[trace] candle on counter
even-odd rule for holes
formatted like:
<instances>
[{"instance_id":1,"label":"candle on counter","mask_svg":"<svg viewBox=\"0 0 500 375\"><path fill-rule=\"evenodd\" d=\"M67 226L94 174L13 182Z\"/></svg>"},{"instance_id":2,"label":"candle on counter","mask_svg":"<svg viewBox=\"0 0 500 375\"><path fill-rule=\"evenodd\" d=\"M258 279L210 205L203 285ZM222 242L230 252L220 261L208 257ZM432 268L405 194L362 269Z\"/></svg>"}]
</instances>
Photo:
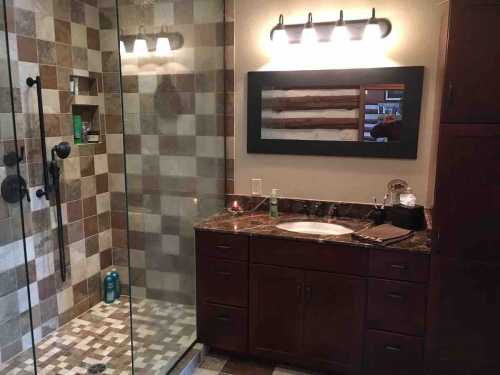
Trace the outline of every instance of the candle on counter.
<instances>
[{"instance_id":1,"label":"candle on counter","mask_svg":"<svg viewBox=\"0 0 500 375\"><path fill-rule=\"evenodd\" d=\"M238 201L235 200L232 205L232 210L235 211L241 211L241 208L238 202Z\"/></svg>"}]
</instances>

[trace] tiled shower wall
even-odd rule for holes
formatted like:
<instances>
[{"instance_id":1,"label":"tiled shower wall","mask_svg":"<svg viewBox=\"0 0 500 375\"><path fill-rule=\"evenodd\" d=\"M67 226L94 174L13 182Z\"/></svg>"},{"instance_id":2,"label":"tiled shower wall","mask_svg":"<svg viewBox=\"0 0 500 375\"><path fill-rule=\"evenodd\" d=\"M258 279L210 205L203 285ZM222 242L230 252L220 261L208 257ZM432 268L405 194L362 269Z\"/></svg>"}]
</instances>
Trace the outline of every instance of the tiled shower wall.
<instances>
[{"instance_id":1,"label":"tiled shower wall","mask_svg":"<svg viewBox=\"0 0 500 375\"><path fill-rule=\"evenodd\" d=\"M61 325L85 311L101 299L101 274L112 265L114 253L121 254L113 249L110 191L123 191L123 178L109 178L113 160L108 160L107 145L115 143L114 135L122 130L117 44L116 17L113 1L87 0L15 0L7 2L7 24L14 90L16 99L16 125L19 147L25 147L25 156L20 167L30 189L31 203L24 202L24 210L29 276L35 338L37 341ZM12 284L15 275L17 282L4 290L10 293L1 297L0 305L10 307L0 309L0 349L2 362L31 345L29 334L27 293L23 282L24 260L22 256L22 242L18 241L20 229L19 214L15 215L16 204L8 205L2 200L0 209L4 214L0 227L1 237L0 261L1 267L0 279ZM72 146L71 156L62 163L62 195L68 277L64 284L60 277L54 204L35 197L35 191L43 185L39 127L35 89L27 87L25 83L27 76L42 76L44 108L48 151L56 143L67 140ZM102 142L94 145L73 145L71 106L75 99L69 92L69 78L71 74L94 77L98 83L98 96L90 98L79 98L99 104ZM12 147L13 135L2 116L2 134L3 152ZM3 105L6 90L2 89L1 100ZM3 73L1 86L6 87L4 79Z\"/></svg>"},{"instance_id":2,"label":"tiled shower wall","mask_svg":"<svg viewBox=\"0 0 500 375\"><path fill-rule=\"evenodd\" d=\"M184 38L183 48L173 51L172 57L135 57L132 53L122 57L122 62L125 120L125 138L130 235L132 295L194 305L194 250L193 221L200 217L208 216L223 207L225 176L224 139L225 116L224 25L224 2L220 0L187 0L183 1L159 0L152 6L140 7L130 2L119 2L120 29L126 35L136 35L140 25L144 26L146 33L158 33L165 26L169 32L179 32Z\"/></svg>"}]
</instances>

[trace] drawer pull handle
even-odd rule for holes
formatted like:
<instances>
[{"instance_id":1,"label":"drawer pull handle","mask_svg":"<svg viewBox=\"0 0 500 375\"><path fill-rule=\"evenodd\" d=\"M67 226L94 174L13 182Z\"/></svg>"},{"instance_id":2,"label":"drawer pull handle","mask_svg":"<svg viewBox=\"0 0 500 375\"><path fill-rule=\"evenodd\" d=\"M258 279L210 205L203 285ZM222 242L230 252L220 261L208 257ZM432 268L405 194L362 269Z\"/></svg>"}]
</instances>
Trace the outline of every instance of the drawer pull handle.
<instances>
[{"instance_id":1,"label":"drawer pull handle","mask_svg":"<svg viewBox=\"0 0 500 375\"><path fill-rule=\"evenodd\" d=\"M404 295L403 295L396 293L388 293L387 296L392 299L402 300L404 299Z\"/></svg>"},{"instance_id":2,"label":"drawer pull handle","mask_svg":"<svg viewBox=\"0 0 500 375\"><path fill-rule=\"evenodd\" d=\"M393 264L392 263L391 268L399 270L407 270L408 268L408 266L404 264Z\"/></svg>"},{"instance_id":3,"label":"drawer pull handle","mask_svg":"<svg viewBox=\"0 0 500 375\"><path fill-rule=\"evenodd\" d=\"M232 273L223 271L220 271L216 272L216 274L224 277L228 277L232 276Z\"/></svg>"},{"instance_id":4,"label":"drawer pull handle","mask_svg":"<svg viewBox=\"0 0 500 375\"><path fill-rule=\"evenodd\" d=\"M396 346L386 345L385 348L387 351L396 352L401 352L401 348Z\"/></svg>"},{"instance_id":5,"label":"drawer pull handle","mask_svg":"<svg viewBox=\"0 0 500 375\"><path fill-rule=\"evenodd\" d=\"M226 316L217 316L216 319L217 320L225 322L231 321L229 320L231 319Z\"/></svg>"},{"instance_id":6,"label":"drawer pull handle","mask_svg":"<svg viewBox=\"0 0 500 375\"><path fill-rule=\"evenodd\" d=\"M216 248L222 250L227 250L231 248L230 246L224 245L216 245Z\"/></svg>"}]
</instances>

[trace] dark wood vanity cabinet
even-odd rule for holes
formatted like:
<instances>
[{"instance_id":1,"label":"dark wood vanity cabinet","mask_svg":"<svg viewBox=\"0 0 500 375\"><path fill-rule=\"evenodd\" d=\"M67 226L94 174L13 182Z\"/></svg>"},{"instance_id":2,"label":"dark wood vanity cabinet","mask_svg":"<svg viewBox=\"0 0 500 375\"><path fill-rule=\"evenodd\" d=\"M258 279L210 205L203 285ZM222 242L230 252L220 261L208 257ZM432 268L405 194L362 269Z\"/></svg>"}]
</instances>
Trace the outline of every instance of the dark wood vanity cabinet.
<instances>
[{"instance_id":1,"label":"dark wood vanity cabinet","mask_svg":"<svg viewBox=\"0 0 500 375\"><path fill-rule=\"evenodd\" d=\"M305 280L304 299L305 303L304 316L303 351L305 359L321 367L337 370L341 372L352 373L359 372L362 364L362 356L365 306L366 302L366 281L359 277L339 275L314 271L305 271Z\"/></svg>"},{"instance_id":2,"label":"dark wood vanity cabinet","mask_svg":"<svg viewBox=\"0 0 500 375\"><path fill-rule=\"evenodd\" d=\"M296 361L301 358L308 363L314 363L322 367L352 371L360 369L362 354L362 342L366 293L366 287L363 279L315 271L305 271L282 267L259 265L251 265L250 351L255 354L286 361Z\"/></svg>"},{"instance_id":3,"label":"dark wood vanity cabinet","mask_svg":"<svg viewBox=\"0 0 500 375\"><path fill-rule=\"evenodd\" d=\"M250 287L251 302L250 313L250 351L256 354L260 354L279 358L283 360L290 360L301 355L304 307L303 295L304 291L304 276L302 270L263 265L250 265L251 276Z\"/></svg>"},{"instance_id":4,"label":"dark wood vanity cabinet","mask_svg":"<svg viewBox=\"0 0 500 375\"><path fill-rule=\"evenodd\" d=\"M346 374L377 374L417 375L423 367L423 337L426 327L425 314L430 255L403 251L385 251L345 245L279 238L253 237L204 231L197 231L197 263L198 335L200 341L216 348L280 362Z\"/></svg>"},{"instance_id":5,"label":"dark wood vanity cabinet","mask_svg":"<svg viewBox=\"0 0 500 375\"><path fill-rule=\"evenodd\" d=\"M446 79L441 122L463 124L500 123L500 104L498 100L500 93L500 71L498 67L500 59L500 44L495 40L500 33L500 2L496 0L450 0L449 31L446 62Z\"/></svg>"}]
</instances>

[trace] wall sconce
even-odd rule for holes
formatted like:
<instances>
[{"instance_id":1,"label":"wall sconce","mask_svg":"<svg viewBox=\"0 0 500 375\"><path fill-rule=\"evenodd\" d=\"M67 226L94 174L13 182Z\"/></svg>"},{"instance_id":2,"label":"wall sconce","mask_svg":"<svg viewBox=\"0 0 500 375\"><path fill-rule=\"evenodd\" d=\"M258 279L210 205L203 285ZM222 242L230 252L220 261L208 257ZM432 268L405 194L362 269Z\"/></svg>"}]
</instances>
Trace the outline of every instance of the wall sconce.
<instances>
[{"instance_id":1,"label":"wall sconce","mask_svg":"<svg viewBox=\"0 0 500 375\"><path fill-rule=\"evenodd\" d=\"M343 11L340 11L340 17L338 21L332 21L313 23L311 12L308 16L308 20L306 24L296 24L284 25L282 16L280 16L280 22L271 30L270 37L273 42L279 38L283 38L283 30L286 34L287 43L295 44L300 43L331 42L354 40L378 40L386 37L392 32L392 25L389 19L385 18L376 18L375 13L375 8L372 8L372 18L366 19L344 20L344 16Z\"/></svg>"},{"instance_id":2,"label":"wall sconce","mask_svg":"<svg viewBox=\"0 0 500 375\"><path fill-rule=\"evenodd\" d=\"M146 37L144 30L144 26L142 24L139 28L139 33L137 37L134 42L133 53L137 56L144 56L148 54L148 49Z\"/></svg>"},{"instance_id":3,"label":"wall sconce","mask_svg":"<svg viewBox=\"0 0 500 375\"><path fill-rule=\"evenodd\" d=\"M172 50L170 40L168 34L165 32L163 26L160 33L158 36L156 46L156 54L159 56L171 56L172 52Z\"/></svg>"},{"instance_id":4,"label":"wall sconce","mask_svg":"<svg viewBox=\"0 0 500 375\"><path fill-rule=\"evenodd\" d=\"M124 35L121 31L120 40L120 53L122 57L133 55L136 57L142 57L152 55L160 57L167 57L172 55L172 51L182 48L184 44L184 39L181 33L175 32L167 32L165 28L162 26L160 33L145 33L143 24L139 29L138 35ZM127 52L132 50L132 54Z\"/></svg>"},{"instance_id":5,"label":"wall sconce","mask_svg":"<svg viewBox=\"0 0 500 375\"><path fill-rule=\"evenodd\" d=\"M339 21L337 21L333 29L333 31L331 35L331 41L337 43L344 43L350 40L351 36L348 30L345 22L343 16L343 10L341 10L340 13Z\"/></svg>"},{"instance_id":6,"label":"wall sconce","mask_svg":"<svg viewBox=\"0 0 500 375\"><path fill-rule=\"evenodd\" d=\"M305 44L310 45L316 44L318 41L318 36L315 29L312 18L312 13L308 13L308 19L307 23L303 27L301 39L301 43Z\"/></svg>"},{"instance_id":7,"label":"wall sconce","mask_svg":"<svg viewBox=\"0 0 500 375\"><path fill-rule=\"evenodd\" d=\"M288 35L284 25L284 19L283 15L280 15L278 24L275 26L274 31L273 38L273 42L276 46L280 47L288 44L289 40L288 39Z\"/></svg>"},{"instance_id":8,"label":"wall sconce","mask_svg":"<svg viewBox=\"0 0 500 375\"><path fill-rule=\"evenodd\" d=\"M382 34L380 26L375 14L375 8L373 8L372 11L372 16L368 21L365 27L365 29L363 35L363 40L368 41L375 41L380 39Z\"/></svg>"}]
</instances>

